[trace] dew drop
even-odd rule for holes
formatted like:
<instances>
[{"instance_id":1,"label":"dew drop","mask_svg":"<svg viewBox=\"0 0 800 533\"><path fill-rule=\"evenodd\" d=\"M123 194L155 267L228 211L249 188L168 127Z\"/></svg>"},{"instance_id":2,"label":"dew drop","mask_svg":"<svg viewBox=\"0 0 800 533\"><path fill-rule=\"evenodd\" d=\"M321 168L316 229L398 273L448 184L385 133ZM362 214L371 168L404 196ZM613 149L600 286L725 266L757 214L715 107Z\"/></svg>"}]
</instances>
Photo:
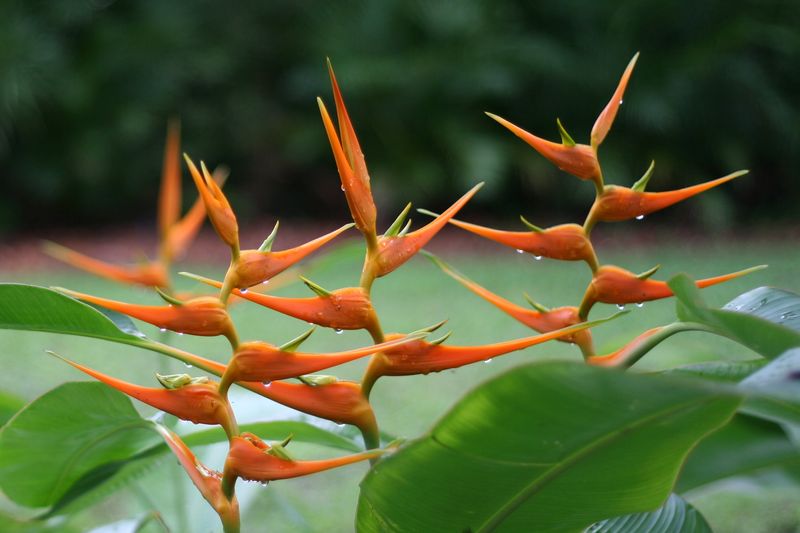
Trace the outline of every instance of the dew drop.
<instances>
[{"instance_id":1,"label":"dew drop","mask_svg":"<svg viewBox=\"0 0 800 533\"><path fill-rule=\"evenodd\" d=\"M182 336L184 335L184 332L177 332L177 335Z\"/></svg>"},{"instance_id":2,"label":"dew drop","mask_svg":"<svg viewBox=\"0 0 800 533\"><path fill-rule=\"evenodd\" d=\"M620 98L619 105L622 105L624 101L625 100L621 99Z\"/></svg>"},{"instance_id":3,"label":"dew drop","mask_svg":"<svg viewBox=\"0 0 800 533\"><path fill-rule=\"evenodd\" d=\"M644 307L644 303L642 302L638 302L635 304L637 308L642 308Z\"/></svg>"},{"instance_id":4,"label":"dew drop","mask_svg":"<svg viewBox=\"0 0 800 533\"><path fill-rule=\"evenodd\" d=\"M341 188L341 191L345 191L345 188L343 184L340 188Z\"/></svg>"},{"instance_id":5,"label":"dew drop","mask_svg":"<svg viewBox=\"0 0 800 533\"><path fill-rule=\"evenodd\" d=\"M644 219L646 217L642 214L637 216L636 215L635 219L640 221Z\"/></svg>"},{"instance_id":6,"label":"dew drop","mask_svg":"<svg viewBox=\"0 0 800 533\"><path fill-rule=\"evenodd\" d=\"M621 311L625 309L625 305L623 304L617 304L616 307Z\"/></svg>"},{"instance_id":7,"label":"dew drop","mask_svg":"<svg viewBox=\"0 0 800 533\"><path fill-rule=\"evenodd\" d=\"M335 332L338 336L339 335L343 333L343 329L337 328L336 327Z\"/></svg>"},{"instance_id":8,"label":"dew drop","mask_svg":"<svg viewBox=\"0 0 800 533\"><path fill-rule=\"evenodd\" d=\"M159 327L160 332L164 333L167 332L167 328L162 328L164 327L160 328Z\"/></svg>"},{"instance_id":9,"label":"dew drop","mask_svg":"<svg viewBox=\"0 0 800 533\"><path fill-rule=\"evenodd\" d=\"M193 368L193 365L192 365L188 363L184 363L185 367L188 368Z\"/></svg>"},{"instance_id":10,"label":"dew drop","mask_svg":"<svg viewBox=\"0 0 800 533\"><path fill-rule=\"evenodd\" d=\"M269 280L266 280L262 282L262 285L267 285L269 284Z\"/></svg>"},{"instance_id":11,"label":"dew drop","mask_svg":"<svg viewBox=\"0 0 800 533\"><path fill-rule=\"evenodd\" d=\"M261 384L266 388L267 388L271 387L272 383L271 381L266 381Z\"/></svg>"},{"instance_id":12,"label":"dew drop","mask_svg":"<svg viewBox=\"0 0 800 533\"><path fill-rule=\"evenodd\" d=\"M343 423L336 423L336 426L339 428L344 428L345 426L345 424Z\"/></svg>"},{"instance_id":13,"label":"dew drop","mask_svg":"<svg viewBox=\"0 0 800 533\"><path fill-rule=\"evenodd\" d=\"M259 485L265 488L268 487L268 481L263 481L259 482Z\"/></svg>"},{"instance_id":14,"label":"dew drop","mask_svg":"<svg viewBox=\"0 0 800 533\"><path fill-rule=\"evenodd\" d=\"M493 359L491 358L484 360L485 365L486 364L490 364L491 363Z\"/></svg>"},{"instance_id":15,"label":"dew drop","mask_svg":"<svg viewBox=\"0 0 800 533\"><path fill-rule=\"evenodd\" d=\"M535 255L533 256L534 260L539 261L542 259L542 256L538 255Z\"/></svg>"},{"instance_id":16,"label":"dew drop","mask_svg":"<svg viewBox=\"0 0 800 533\"><path fill-rule=\"evenodd\" d=\"M516 249L516 253L521 254L522 254L525 252L521 249Z\"/></svg>"},{"instance_id":17,"label":"dew drop","mask_svg":"<svg viewBox=\"0 0 800 533\"><path fill-rule=\"evenodd\" d=\"M248 293L248 289L246 288L242 289L240 291L241 294L246 294Z\"/></svg>"}]
</instances>

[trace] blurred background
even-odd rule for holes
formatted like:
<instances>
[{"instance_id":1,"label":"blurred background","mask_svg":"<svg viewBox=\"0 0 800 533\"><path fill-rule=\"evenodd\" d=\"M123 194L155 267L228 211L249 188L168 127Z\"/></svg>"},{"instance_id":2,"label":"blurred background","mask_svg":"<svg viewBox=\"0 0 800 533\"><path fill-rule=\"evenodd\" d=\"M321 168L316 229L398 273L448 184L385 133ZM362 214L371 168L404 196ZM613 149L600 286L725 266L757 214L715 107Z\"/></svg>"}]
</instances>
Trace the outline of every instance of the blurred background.
<instances>
[{"instance_id":1,"label":"blurred background","mask_svg":"<svg viewBox=\"0 0 800 533\"><path fill-rule=\"evenodd\" d=\"M410 200L418 207L443 209L481 179L487 184L465 209L462 218L522 230L518 214L541 226L582 221L594 197L594 187L560 171L482 112L491 111L544 138L558 140L557 116L577 142L584 142L634 52L642 52L619 114L600 154L607 182L630 185L656 160L651 191L683 187L749 167L751 174L638 222L600 226L592 236L602 260L639 272L661 262L660 280L685 270L699 279L767 262L770 269L705 292L710 304L719 305L760 284L798 290L800 161L800 2L789 0L674 2L647 0L627 2L473 0L291 1L192 2L81 0L0 0L0 280L62 286L125 301L158 303L156 296L41 262L40 238L49 238L105 259L123 263L154 244L156 204L167 121L174 116L182 121L183 149L196 160L231 168L225 189L243 228L243 247L257 246L280 216L279 250L317 236L350 220L315 99L318 95L333 109L325 58L331 58L369 165L382 230ZM373 299L389 331L410 331L448 317L454 344L492 342L529 335L530 331L462 288L424 259L415 259L379 284ZM163 358L83 339L4 331L0 333L0 389L27 401L66 380L86 379L42 352L51 348L109 374L146 384ZM548 306L577 304L591 276L583 264L541 262L449 227L433 241L433 249L488 289L521 304L524 289ZM253 486L247 520L263 519L275 531L350 531L363 468L353 470L284 483L268 492ZM472 386L541 354L532 350L449 373L381 381L375 404L384 430L412 438L422 433ZM799 530L800 485L750 477L690 497L719 532L752 533ZM177 530L200 531L217 520L171 461L140 482L157 502L175 500ZM689 333L656 349L642 367L652 371L707 360L753 357L735 344ZM674 320L674 302L665 299L597 331L599 351L618 349L636 332ZM285 342L307 325L243 304L232 311L244 338ZM354 284L364 252L359 244L337 255L323 251L312 278L330 289ZM207 225L183 269L221 278L227 251ZM152 507L123 492L99 513L73 519L77 532ZM320 331L307 344L310 351L347 349L369 342L365 334ZM227 359L225 343L185 336L169 342L204 356ZM272 405L253 402L261 419L289 416ZM543 355L578 359L570 347L551 343ZM362 362L335 369L341 378L358 379ZM184 202L188 205L197 197L184 171ZM302 287L292 286L281 295L308 296Z\"/></svg>"},{"instance_id":2,"label":"blurred background","mask_svg":"<svg viewBox=\"0 0 800 533\"><path fill-rule=\"evenodd\" d=\"M707 1L687 5L651 0L632 2L420 1L351 1L316 3L280 0L239 2L235 10L221 2L67 0L58 2L4 0L0 30L0 171L4 192L0 197L0 236L54 227L92 228L153 222L166 121L174 115L183 121L184 149L193 157L232 168L227 191L243 223L265 216L346 220L347 214L315 101L317 95L332 105L324 57L331 57L368 160L377 200L388 223L408 200L436 206L451 201L479 179L488 183L471 205L471 213L509 221L522 212L537 225L582 219L593 197L593 188L563 174L482 113L490 110L545 138L558 139L555 119L559 116L577 142L587 142L589 130L633 53L642 53L615 125L600 154L608 182L630 185L656 159L652 190L664 190L718 177L740 168L751 168L753 174L658 216L658 220L723 231L792 221L800 194L800 99L800 3L791 0Z\"/></svg>"}]
</instances>

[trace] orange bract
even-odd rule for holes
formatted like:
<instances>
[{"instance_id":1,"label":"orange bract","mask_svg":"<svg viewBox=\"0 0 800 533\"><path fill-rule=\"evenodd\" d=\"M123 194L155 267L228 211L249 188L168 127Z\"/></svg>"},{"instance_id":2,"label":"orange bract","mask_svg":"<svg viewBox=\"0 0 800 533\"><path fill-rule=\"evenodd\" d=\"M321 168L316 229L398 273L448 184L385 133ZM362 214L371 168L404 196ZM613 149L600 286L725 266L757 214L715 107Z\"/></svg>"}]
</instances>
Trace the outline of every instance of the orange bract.
<instances>
[{"instance_id":1,"label":"orange bract","mask_svg":"<svg viewBox=\"0 0 800 533\"><path fill-rule=\"evenodd\" d=\"M251 433L243 433L238 437L233 438L225 464L225 470L226 476L233 476L248 480L266 482L303 476L377 457L383 454L383 450L374 450L336 458L312 461L297 461L285 459L269 454L270 446Z\"/></svg>"},{"instance_id":2,"label":"orange bract","mask_svg":"<svg viewBox=\"0 0 800 533\"><path fill-rule=\"evenodd\" d=\"M234 255L239 253L238 224L234 213L227 199L219 186L210 175L203 162L201 162L201 173L190 158L184 154L184 158L190 170L191 175L205 206L206 213L219 236L234 251Z\"/></svg>"}]
</instances>

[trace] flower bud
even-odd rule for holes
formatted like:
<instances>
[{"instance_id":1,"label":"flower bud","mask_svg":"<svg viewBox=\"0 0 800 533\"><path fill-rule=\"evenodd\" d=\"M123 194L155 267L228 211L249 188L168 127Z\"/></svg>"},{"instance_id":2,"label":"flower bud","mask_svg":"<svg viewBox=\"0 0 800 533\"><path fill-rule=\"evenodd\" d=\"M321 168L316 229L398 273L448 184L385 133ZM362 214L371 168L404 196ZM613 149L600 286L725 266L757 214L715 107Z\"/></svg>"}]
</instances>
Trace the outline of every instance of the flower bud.
<instances>
[{"instance_id":1,"label":"flower bud","mask_svg":"<svg viewBox=\"0 0 800 533\"><path fill-rule=\"evenodd\" d=\"M238 224L234 213L227 199L219 186L211 176L203 163L201 162L202 175L188 155L184 154L184 158L190 170L194 182L205 205L205 209L212 224L220 237L234 252L234 256L238 254L239 249Z\"/></svg>"},{"instance_id":2,"label":"flower bud","mask_svg":"<svg viewBox=\"0 0 800 533\"><path fill-rule=\"evenodd\" d=\"M371 193L370 180L363 154L345 106L343 98L330 63L328 62L329 73L336 106L339 129L339 137L327 111L321 99L317 99L323 122L333 153L340 177L343 190L355 224L368 240L376 238L376 209Z\"/></svg>"},{"instance_id":3,"label":"flower bud","mask_svg":"<svg viewBox=\"0 0 800 533\"><path fill-rule=\"evenodd\" d=\"M377 457L383 454L384 450L373 450L342 457L311 461L298 461L282 458L270 452L271 446L251 433L242 433L242 435L233 439L225 464L225 476L238 477L247 480L266 482L303 476Z\"/></svg>"},{"instance_id":4,"label":"flower bud","mask_svg":"<svg viewBox=\"0 0 800 533\"><path fill-rule=\"evenodd\" d=\"M631 75L639 56L637 52L627 66L620 80L616 89L608 103L596 120L591 132L591 146L596 150L598 146L602 143L609 131L613 123L620 105L622 104L624 93L626 89Z\"/></svg>"},{"instance_id":5,"label":"flower bud","mask_svg":"<svg viewBox=\"0 0 800 533\"><path fill-rule=\"evenodd\" d=\"M61 288L56 289L69 296L119 312L161 328L192 335L205 336L225 335L233 345L237 344L235 329L225 307L216 297L199 297L177 304L172 304L165 306L150 306L125 303L89 295Z\"/></svg>"}]
</instances>

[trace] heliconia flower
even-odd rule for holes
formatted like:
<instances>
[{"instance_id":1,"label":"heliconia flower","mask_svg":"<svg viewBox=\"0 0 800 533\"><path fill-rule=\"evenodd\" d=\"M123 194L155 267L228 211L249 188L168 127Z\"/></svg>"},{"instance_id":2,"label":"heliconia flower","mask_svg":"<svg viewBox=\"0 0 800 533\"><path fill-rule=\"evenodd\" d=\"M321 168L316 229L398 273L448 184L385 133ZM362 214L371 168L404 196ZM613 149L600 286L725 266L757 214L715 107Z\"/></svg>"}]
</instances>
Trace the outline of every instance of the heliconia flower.
<instances>
[{"instance_id":1,"label":"heliconia flower","mask_svg":"<svg viewBox=\"0 0 800 533\"><path fill-rule=\"evenodd\" d=\"M225 495L222 486L222 473L209 469L202 464L184 442L176 434L160 424L154 424L155 428L183 467L198 490L219 516L224 528L225 533L238 533L240 525L239 506L234 494L230 499Z\"/></svg>"},{"instance_id":2,"label":"heliconia flower","mask_svg":"<svg viewBox=\"0 0 800 533\"><path fill-rule=\"evenodd\" d=\"M184 158L190 170L191 175L205 206L206 212L217 233L223 241L231 247L234 256L238 255L239 251L238 224L234 213L227 199L219 186L214 180L202 161L201 164L202 175L188 155L184 154Z\"/></svg>"},{"instance_id":3,"label":"heliconia flower","mask_svg":"<svg viewBox=\"0 0 800 533\"><path fill-rule=\"evenodd\" d=\"M608 103L596 120L591 132L591 146L596 150L598 146L602 143L609 131L613 123L620 105L622 104L624 93L627 87L631 75L639 56L638 51L630 61L625 70L620 80L616 89Z\"/></svg>"},{"instance_id":4,"label":"heliconia flower","mask_svg":"<svg viewBox=\"0 0 800 533\"><path fill-rule=\"evenodd\" d=\"M748 173L747 169L738 171L714 180L688 187L671 191L657 192L645 192L644 189L652 173L652 164L644 176L631 188L617 186L613 185L605 186L602 193L597 198L590 211L585 225L589 230L597 221L610 222L623 221L642 217L665 208Z\"/></svg>"},{"instance_id":5,"label":"heliconia flower","mask_svg":"<svg viewBox=\"0 0 800 533\"><path fill-rule=\"evenodd\" d=\"M298 262L353 226L352 223L343 226L323 236L301 245L290 249L278 251L270 251L277 231L278 224L259 249L242 251L238 259L234 261L227 276L233 276L233 286L240 289L245 289L263 283Z\"/></svg>"},{"instance_id":6,"label":"heliconia flower","mask_svg":"<svg viewBox=\"0 0 800 533\"><path fill-rule=\"evenodd\" d=\"M259 341L241 343L234 352L220 383L220 389L224 394L233 382L248 381L271 382L277 380L296 377L320 371L352 361L380 351L405 344L424 335L419 334L356 349L326 354L304 353L293 351L313 332L313 328L305 333L280 347Z\"/></svg>"},{"instance_id":7,"label":"heliconia flower","mask_svg":"<svg viewBox=\"0 0 800 533\"><path fill-rule=\"evenodd\" d=\"M377 422L373 411L362 391L360 384L355 382L336 380L337 381L324 384L309 385L304 383L291 383L283 381L259 382L239 381L239 385L255 393L293 409L338 423L352 424L357 427L366 435L377 435ZM166 353L176 357L183 362L221 377L226 372L226 365L220 362L198 356L173 347L167 347Z\"/></svg>"},{"instance_id":8,"label":"heliconia flower","mask_svg":"<svg viewBox=\"0 0 800 533\"><path fill-rule=\"evenodd\" d=\"M650 270L638 275L616 266L606 265L599 268L586 290L580 309L580 316L586 317L590 308L597 302L623 305L648 301L669 297L674 294L666 282L649 279L657 270L658 266ZM760 265L736 272L696 281L697 288L703 288L731 280L767 267Z\"/></svg>"},{"instance_id":9,"label":"heliconia flower","mask_svg":"<svg viewBox=\"0 0 800 533\"><path fill-rule=\"evenodd\" d=\"M524 224L531 228L531 231L512 231L498 230L454 219L449 220L451 224L509 247L532 254L538 258L545 257L553 259L571 261L579 260L586 261L594 271L597 267L597 258L590 240L588 239L582 226L575 224L565 224L543 229L535 226L522 217L520 217ZM426 210L417 210L421 213L436 216L436 214Z\"/></svg>"},{"instance_id":10,"label":"heliconia flower","mask_svg":"<svg viewBox=\"0 0 800 533\"><path fill-rule=\"evenodd\" d=\"M196 424L221 425L230 437L237 433L235 418L228 402L218 391L218 384L205 378L192 378L187 374L162 376L156 375L163 388L153 388L136 385L107 375L65 358L53 352L48 352L88 375L125 394L155 408Z\"/></svg>"},{"instance_id":11,"label":"heliconia flower","mask_svg":"<svg viewBox=\"0 0 800 533\"><path fill-rule=\"evenodd\" d=\"M305 461L299 461L283 458L276 454L270 453L272 447L251 433L243 433L233 439L224 466L225 477L238 477L246 480L266 482L303 476L362 461L375 458L383 454L385 450L372 450L341 457L321 460Z\"/></svg>"},{"instance_id":12,"label":"heliconia flower","mask_svg":"<svg viewBox=\"0 0 800 533\"><path fill-rule=\"evenodd\" d=\"M61 288L53 288L69 296L119 312L151 324L160 328L186 334L202 336L210 336L225 335L234 347L238 342L234 326L223 303L216 297L198 297L182 302L161 293L170 303L165 306L155 306L132 304L115 301Z\"/></svg>"},{"instance_id":13,"label":"heliconia flower","mask_svg":"<svg viewBox=\"0 0 800 533\"><path fill-rule=\"evenodd\" d=\"M104 278L127 284L134 284L149 287L156 287L165 288L169 286L169 279L164 265L157 261L128 266L122 266L109 263L93 258L52 242L44 242L44 251L51 256L75 267Z\"/></svg>"},{"instance_id":14,"label":"heliconia flower","mask_svg":"<svg viewBox=\"0 0 800 533\"><path fill-rule=\"evenodd\" d=\"M430 342L419 339L399 347L384 350L378 355L382 363L382 375L400 376L438 372L486 360L580 332L603 322L603 320L593 322L585 322L534 336L497 343L474 346L453 346L442 344L450 334L437 341ZM390 340L402 337L396 334L388 334L385 339Z\"/></svg>"},{"instance_id":15,"label":"heliconia flower","mask_svg":"<svg viewBox=\"0 0 800 533\"><path fill-rule=\"evenodd\" d=\"M336 106L339 129L338 137L336 130L324 104L320 98L317 99L323 122L333 153L341 181L342 187L356 227L370 240L376 238L376 209L372 196L370 184L370 179L363 154L345 106L344 101L329 60L328 67Z\"/></svg>"},{"instance_id":16,"label":"heliconia flower","mask_svg":"<svg viewBox=\"0 0 800 533\"><path fill-rule=\"evenodd\" d=\"M445 273L479 296L525 325L541 333L547 333L577 324L583 321L579 316L577 307L568 306L551 309L545 307L526 296L535 309L529 309L518 305L488 290L457 271L438 257L427 252L422 252L428 257ZM557 340L578 345L585 357L595 354L591 332L588 329L565 335Z\"/></svg>"},{"instance_id":17,"label":"heliconia flower","mask_svg":"<svg viewBox=\"0 0 800 533\"><path fill-rule=\"evenodd\" d=\"M362 287L352 287L329 291L302 277L303 282L316 293L317 297L303 298L282 297L249 291L232 290L234 295L295 318L325 327L343 330L366 329L371 332L377 325L377 317L367 292ZM222 287L221 282L187 273L181 274L215 287Z\"/></svg>"},{"instance_id":18,"label":"heliconia flower","mask_svg":"<svg viewBox=\"0 0 800 533\"><path fill-rule=\"evenodd\" d=\"M407 233L403 231L395 234L391 231L378 238L378 253L374 259L376 266L375 277L384 276L399 267L411 258L435 236L457 213L483 185L482 181L472 188L451 206L427 225L415 231ZM404 218L404 214L402 213L391 227L400 227Z\"/></svg>"},{"instance_id":19,"label":"heliconia flower","mask_svg":"<svg viewBox=\"0 0 800 533\"><path fill-rule=\"evenodd\" d=\"M531 146L560 169L576 176L581 179L595 182L599 188L602 184L602 175L595 151L590 145L576 144L558 122L559 129L562 135L562 143L555 143L536 136L500 117L490 113L485 113L491 118L498 122Z\"/></svg>"}]
</instances>

